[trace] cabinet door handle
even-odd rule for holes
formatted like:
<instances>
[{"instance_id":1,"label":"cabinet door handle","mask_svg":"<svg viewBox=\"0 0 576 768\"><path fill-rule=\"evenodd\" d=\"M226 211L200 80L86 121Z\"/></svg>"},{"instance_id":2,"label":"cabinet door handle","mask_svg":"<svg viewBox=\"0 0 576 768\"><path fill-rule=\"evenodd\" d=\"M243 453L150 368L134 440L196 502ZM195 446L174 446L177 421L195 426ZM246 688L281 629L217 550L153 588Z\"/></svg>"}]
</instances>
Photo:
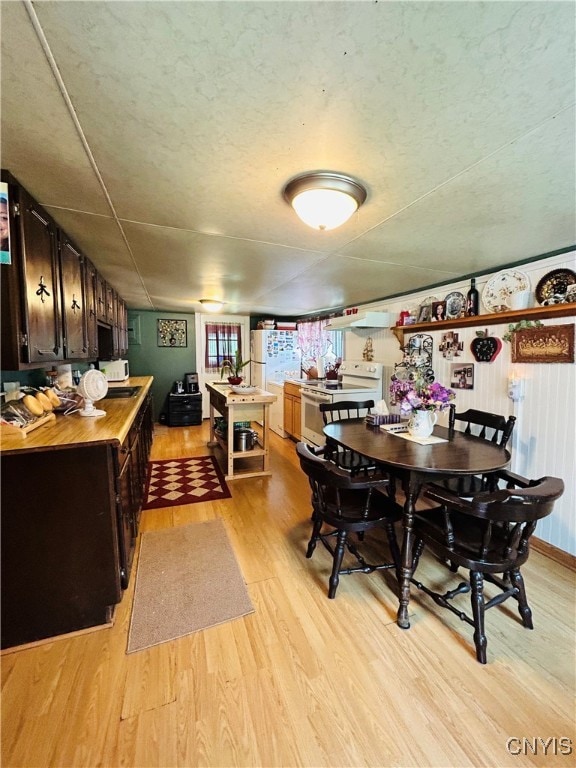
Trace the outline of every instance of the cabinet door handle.
<instances>
[{"instance_id":1,"label":"cabinet door handle","mask_svg":"<svg viewBox=\"0 0 576 768\"><path fill-rule=\"evenodd\" d=\"M48 220L44 219L34 208L30 208L29 210L31 214L37 218L44 226L48 226Z\"/></svg>"},{"instance_id":2,"label":"cabinet door handle","mask_svg":"<svg viewBox=\"0 0 576 768\"><path fill-rule=\"evenodd\" d=\"M46 302L44 298L45 295L49 297L51 296L44 282L43 276L40 277L38 290L36 291L36 295L40 297L42 303Z\"/></svg>"}]
</instances>

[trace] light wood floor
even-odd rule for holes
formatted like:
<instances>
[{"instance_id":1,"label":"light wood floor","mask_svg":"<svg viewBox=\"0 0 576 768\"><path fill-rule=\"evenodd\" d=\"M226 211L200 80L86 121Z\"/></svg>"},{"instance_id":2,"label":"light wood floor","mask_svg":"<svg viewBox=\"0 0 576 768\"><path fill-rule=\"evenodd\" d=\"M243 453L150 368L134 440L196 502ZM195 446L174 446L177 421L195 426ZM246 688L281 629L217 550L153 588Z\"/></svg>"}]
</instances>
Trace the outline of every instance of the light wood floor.
<instances>
[{"instance_id":1,"label":"light wood floor","mask_svg":"<svg viewBox=\"0 0 576 768\"><path fill-rule=\"evenodd\" d=\"M253 766L574 766L574 755L554 754L554 739L571 738L574 746L575 649L574 574L534 551L524 570L536 628L532 633L521 626L511 605L494 608L487 615L489 664L483 667L475 661L470 627L432 604L424 595L412 597L412 629L403 632L395 624L396 602L393 577L381 572L343 576L335 601L326 599L329 553L319 547L311 561L304 558L310 515L308 486L297 465L293 443L272 435L272 477L230 481L232 499L144 512L142 531L221 517L225 521L255 608L255 614L139 653L125 654L135 576L116 611L115 626L2 656L2 765L6 768L115 766ZM157 428L152 457L158 459L206 454L207 424L199 428ZM434 580L446 572L426 557L419 572ZM506 747L511 738L514 753L523 738L529 739L538 753L512 754ZM548 755L537 739L549 740Z\"/></svg>"}]
</instances>

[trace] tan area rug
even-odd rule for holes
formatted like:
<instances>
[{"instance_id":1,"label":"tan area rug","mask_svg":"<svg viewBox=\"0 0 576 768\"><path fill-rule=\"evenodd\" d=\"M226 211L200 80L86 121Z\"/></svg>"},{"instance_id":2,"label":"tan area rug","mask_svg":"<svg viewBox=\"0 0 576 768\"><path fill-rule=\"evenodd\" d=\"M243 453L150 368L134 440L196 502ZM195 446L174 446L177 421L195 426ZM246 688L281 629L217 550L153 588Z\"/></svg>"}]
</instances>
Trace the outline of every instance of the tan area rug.
<instances>
[{"instance_id":1,"label":"tan area rug","mask_svg":"<svg viewBox=\"0 0 576 768\"><path fill-rule=\"evenodd\" d=\"M222 520L216 520L156 531L147 532L142 535L127 653L144 649L248 614L254 611L240 570Z\"/></svg>"}]
</instances>

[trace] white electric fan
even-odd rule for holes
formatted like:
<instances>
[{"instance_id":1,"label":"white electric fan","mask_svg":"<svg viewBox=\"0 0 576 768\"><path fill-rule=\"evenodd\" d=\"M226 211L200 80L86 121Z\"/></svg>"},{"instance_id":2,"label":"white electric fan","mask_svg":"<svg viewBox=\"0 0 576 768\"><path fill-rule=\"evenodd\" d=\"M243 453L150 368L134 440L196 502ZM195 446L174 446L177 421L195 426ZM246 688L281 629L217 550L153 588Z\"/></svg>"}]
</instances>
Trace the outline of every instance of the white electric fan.
<instances>
[{"instance_id":1,"label":"white electric fan","mask_svg":"<svg viewBox=\"0 0 576 768\"><path fill-rule=\"evenodd\" d=\"M83 374L77 387L77 391L84 399L84 408L79 411L81 416L92 417L107 415L105 411L94 408L94 402L102 399L106 396L108 389L108 383L106 377L101 371L94 369L90 369Z\"/></svg>"}]
</instances>

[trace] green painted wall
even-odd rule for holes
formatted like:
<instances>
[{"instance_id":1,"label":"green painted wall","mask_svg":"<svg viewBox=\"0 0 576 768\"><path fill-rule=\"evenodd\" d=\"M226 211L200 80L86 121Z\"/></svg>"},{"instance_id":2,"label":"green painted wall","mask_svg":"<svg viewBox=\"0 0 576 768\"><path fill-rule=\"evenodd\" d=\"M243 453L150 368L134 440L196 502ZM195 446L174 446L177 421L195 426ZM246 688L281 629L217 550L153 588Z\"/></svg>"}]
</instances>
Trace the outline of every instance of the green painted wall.
<instances>
[{"instance_id":1,"label":"green painted wall","mask_svg":"<svg viewBox=\"0 0 576 768\"><path fill-rule=\"evenodd\" d=\"M154 414L157 422L164 408L164 402L173 385L174 381L183 379L185 373L196 371L195 325L195 314L190 314L129 310L128 315L129 337L129 347L127 358L129 360L131 376L153 375L152 395L154 402ZM187 347L159 347L157 340L157 319L187 320Z\"/></svg>"}]
</instances>

